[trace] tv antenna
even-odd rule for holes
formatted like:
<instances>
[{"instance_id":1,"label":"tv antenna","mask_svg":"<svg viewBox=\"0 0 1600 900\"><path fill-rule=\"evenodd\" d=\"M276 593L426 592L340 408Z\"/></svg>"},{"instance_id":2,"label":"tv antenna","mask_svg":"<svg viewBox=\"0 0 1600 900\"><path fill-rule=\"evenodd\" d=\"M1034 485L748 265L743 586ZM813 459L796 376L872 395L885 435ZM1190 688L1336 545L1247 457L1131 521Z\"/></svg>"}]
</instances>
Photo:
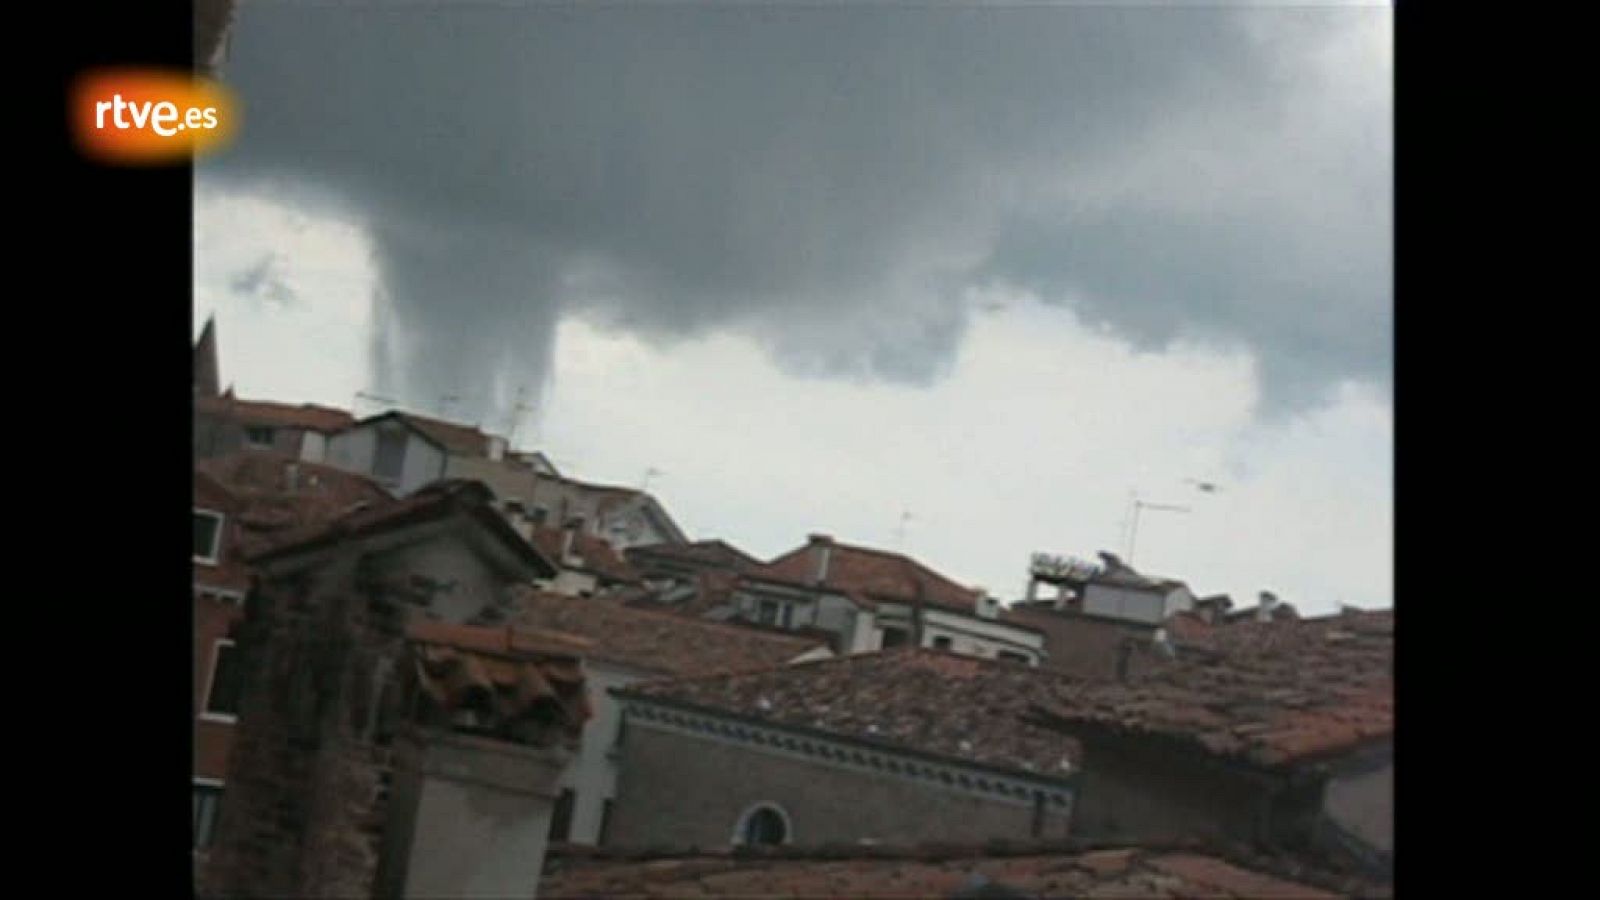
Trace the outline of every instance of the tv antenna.
<instances>
[{"instance_id":1,"label":"tv antenna","mask_svg":"<svg viewBox=\"0 0 1600 900\"><path fill-rule=\"evenodd\" d=\"M363 391L357 391L352 402L352 408L357 407L362 399L373 404L384 406L391 408L395 408L400 406L399 402L395 399Z\"/></svg>"},{"instance_id":2,"label":"tv antenna","mask_svg":"<svg viewBox=\"0 0 1600 900\"><path fill-rule=\"evenodd\" d=\"M515 440L525 413L532 411L536 407L524 401L527 391L527 386L519 386L511 413L511 421L508 431L507 442L508 446L515 446Z\"/></svg>"},{"instance_id":3,"label":"tv antenna","mask_svg":"<svg viewBox=\"0 0 1600 900\"><path fill-rule=\"evenodd\" d=\"M1132 503L1129 524L1129 533L1125 556L1126 563L1131 567L1133 563L1139 519L1141 512L1145 510L1168 512L1187 513L1191 512L1191 508L1175 505L1144 502L1135 491L1132 497Z\"/></svg>"},{"instance_id":4,"label":"tv antenna","mask_svg":"<svg viewBox=\"0 0 1600 900\"><path fill-rule=\"evenodd\" d=\"M639 489L640 492L646 492L650 483L655 476L666 474L665 472L653 467L648 467L645 471Z\"/></svg>"},{"instance_id":5,"label":"tv antenna","mask_svg":"<svg viewBox=\"0 0 1600 900\"><path fill-rule=\"evenodd\" d=\"M897 549L903 549L907 527L907 525L913 518L912 512L908 509L903 509L899 517L895 530L895 545Z\"/></svg>"}]
</instances>

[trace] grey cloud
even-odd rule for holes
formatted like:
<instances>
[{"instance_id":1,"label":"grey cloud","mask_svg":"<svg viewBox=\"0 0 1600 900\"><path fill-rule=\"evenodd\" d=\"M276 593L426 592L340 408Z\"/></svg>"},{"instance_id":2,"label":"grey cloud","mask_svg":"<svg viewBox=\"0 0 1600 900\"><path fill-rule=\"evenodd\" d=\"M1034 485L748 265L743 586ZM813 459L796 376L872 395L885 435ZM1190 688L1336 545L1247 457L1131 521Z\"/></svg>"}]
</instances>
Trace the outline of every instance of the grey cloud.
<instances>
[{"instance_id":1,"label":"grey cloud","mask_svg":"<svg viewBox=\"0 0 1600 900\"><path fill-rule=\"evenodd\" d=\"M281 271L283 258L274 253L269 253L248 268L234 275L229 282L230 289L240 294L282 305L293 305L298 299L298 295L286 281Z\"/></svg>"},{"instance_id":2,"label":"grey cloud","mask_svg":"<svg viewBox=\"0 0 1600 900\"><path fill-rule=\"evenodd\" d=\"M1249 342L1278 383L1316 385L1383 372L1385 353L1348 332L1387 310L1387 244L1371 241L1313 256L1294 252L1319 230L1319 209L1285 204L1219 229L1216 218L1117 208L1086 215L1072 199L1175 116L1209 104L1260 111L1254 128L1284 120L1297 98L1296 68L1282 60L1282 47L1257 35L1252 17L1303 17L1263 11L1081 8L562 7L251 4L242 9L224 75L243 98L246 119L239 143L203 176L239 180L279 177L320 186L349 203L373 230L391 306L374 344L374 378L385 390L459 393L482 413L505 400L509 386L547 378L553 325L564 310L581 309L658 340L729 328L757 336L796 373L925 382L946 371L966 326L962 287L997 278L1080 299L1088 313L1138 341L1193 333ZM1279 251L1263 266L1262 242Z\"/></svg>"}]
</instances>

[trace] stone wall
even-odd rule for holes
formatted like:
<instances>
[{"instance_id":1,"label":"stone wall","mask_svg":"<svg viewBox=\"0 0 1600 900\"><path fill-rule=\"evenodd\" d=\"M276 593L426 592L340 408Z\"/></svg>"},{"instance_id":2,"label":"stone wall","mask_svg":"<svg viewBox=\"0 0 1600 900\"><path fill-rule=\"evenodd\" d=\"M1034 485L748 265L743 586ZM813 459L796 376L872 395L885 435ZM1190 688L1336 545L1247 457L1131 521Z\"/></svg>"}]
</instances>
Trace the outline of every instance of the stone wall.
<instances>
[{"instance_id":1,"label":"stone wall","mask_svg":"<svg viewBox=\"0 0 1600 900\"><path fill-rule=\"evenodd\" d=\"M757 804L775 804L789 817L791 842L807 844L872 840L889 843L932 841L980 841L992 838L1027 838L1033 835L1035 809L1023 802L1011 803L883 774L867 773L765 753L758 749L658 730L629 721L625 730L616 802L606 843L618 846L662 845L712 847L729 845L742 816ZM1052 809L1043 819L1041 836L1065 836L1068 830L1068 811Z\"/></svg>"}]
</instances>

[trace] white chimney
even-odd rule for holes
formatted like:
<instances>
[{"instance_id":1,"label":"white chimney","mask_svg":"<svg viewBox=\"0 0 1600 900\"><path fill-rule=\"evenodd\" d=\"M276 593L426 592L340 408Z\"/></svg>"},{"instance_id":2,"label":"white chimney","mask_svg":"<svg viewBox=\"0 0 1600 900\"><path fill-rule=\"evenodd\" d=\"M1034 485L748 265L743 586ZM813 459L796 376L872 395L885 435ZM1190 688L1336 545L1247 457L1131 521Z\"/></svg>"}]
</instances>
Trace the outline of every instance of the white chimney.
<instances>
[{"instance_id":1,"label":"white chimney","mask_svg":"<svg viewBox=\"0 0 1600 900\"><path fill-rule=\"evenodd\" d=\"M831 557L832 543L831 536L820 534L812 534L808 538L813 564L813 581L817 584L823 584L827 579Z\"/></svg>"},{"instance_id":2,"label":"white chimney","mask_svg":"<svg viewBox=\"0 0 1600 900\"><path fill-rule=\"evenodd\" d=\"M1271 621L1273 612L1278 604L1278 598L1271 592L1262 590L1259 594L1259 604L1257 608L1257 620L1264 622Z\"/></svg>"},{"instance_id":3,"label":"white chimney","mask_svg":"<svg viewBox=\"0 0 1600 900\"><path fill-rule=\"evenodd\" d=\"M493 461L500 461L504 458L507 447L507 442L505 438L497 436L490 436L488 443L488 458Z\"/></svg>"}]
</instances>

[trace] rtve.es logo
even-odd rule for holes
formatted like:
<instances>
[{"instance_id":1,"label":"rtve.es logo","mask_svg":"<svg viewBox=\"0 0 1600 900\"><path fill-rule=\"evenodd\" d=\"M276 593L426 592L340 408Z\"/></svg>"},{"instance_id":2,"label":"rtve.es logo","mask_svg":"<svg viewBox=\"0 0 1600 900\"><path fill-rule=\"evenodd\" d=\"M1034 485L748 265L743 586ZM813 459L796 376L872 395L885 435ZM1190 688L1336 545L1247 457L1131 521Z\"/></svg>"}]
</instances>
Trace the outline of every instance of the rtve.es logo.
<instances>
[{"instance_id":1,"label":"rtve.es logo","mask_svg":"<svg viewBox=\"0 0 1600 900\"><path fill-rule=\"evenodd\" d=\"M142 68L99 69L80 76L73 89L70 114L79 151L98 162L126 165L143 165L180 162L222 146L235 130L237 105L229 92L218 84L185 71Z\"/></svg>"}]
</instances>

